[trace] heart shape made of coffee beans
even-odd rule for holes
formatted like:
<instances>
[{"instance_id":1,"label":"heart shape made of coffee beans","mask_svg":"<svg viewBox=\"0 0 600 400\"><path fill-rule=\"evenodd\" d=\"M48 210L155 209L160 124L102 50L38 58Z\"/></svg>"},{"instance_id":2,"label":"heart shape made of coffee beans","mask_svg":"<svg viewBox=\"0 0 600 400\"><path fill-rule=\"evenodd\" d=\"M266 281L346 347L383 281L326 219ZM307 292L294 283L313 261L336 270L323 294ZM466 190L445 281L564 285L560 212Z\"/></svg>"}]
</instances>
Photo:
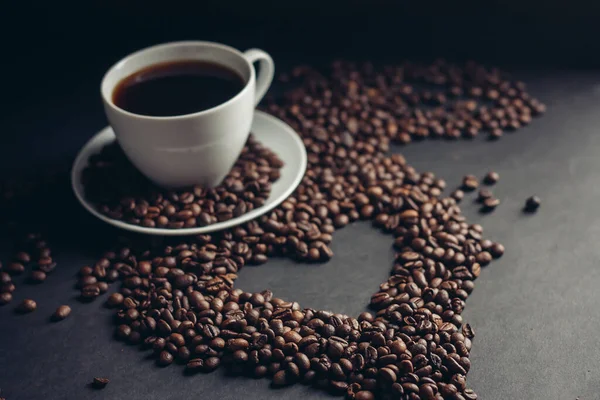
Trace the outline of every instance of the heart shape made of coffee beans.
<instances>
[{"instance_id":1,"label":"heart shape made of coffee beans","mask_svg":"<svg viewBox=\"0 0 600 400\"><path fill-rule=\"evenodd\" d=\"M445 182L428 173L417 173L400 154L388 155L390 141L404 143L429 137L455 139L485 132L498 139L504 130L513 130L527 124L546 108L526 92L523 83L511 81L498 71L469 62L461 67L441 61L425 66L410 64L382 67L336 61L324 74L308 67L299 67L280 77L280 84L289 85L282 98L268 100L263 109L289 123L302 137L308 153L309 166L302 182L294 194L269 214L231 230L160 245L136 243L110 251L92 267L82 267L83 293L98 282L122 281L121 289L108 298L107 305L117 308L117 338L153 351L160 366L178 362L186 365L185 373L210 372L222 365L234 373L270 378L276 387L303 382L358 400L378 398L411 399L477 399L477 395L466 386L465 378L471 366L469 358L474 331L460 316L482 267L503 254L503 246L483 238L481 225L468 225L457 204L461 196L444 197ZM352 317L327 311L302 308L298 303L276 298L270 290L252 294L234 287L238 270L247 264L262 264L270 257L289 257L304 262L324 262L334 256L329 246L334 231L356 220L371 220L374 226L392 235L396 255L389 279L381 284L369 303L374 312ZM474 180L464 190L473 190L478 184Z\"/></svg>"}]
</instances>

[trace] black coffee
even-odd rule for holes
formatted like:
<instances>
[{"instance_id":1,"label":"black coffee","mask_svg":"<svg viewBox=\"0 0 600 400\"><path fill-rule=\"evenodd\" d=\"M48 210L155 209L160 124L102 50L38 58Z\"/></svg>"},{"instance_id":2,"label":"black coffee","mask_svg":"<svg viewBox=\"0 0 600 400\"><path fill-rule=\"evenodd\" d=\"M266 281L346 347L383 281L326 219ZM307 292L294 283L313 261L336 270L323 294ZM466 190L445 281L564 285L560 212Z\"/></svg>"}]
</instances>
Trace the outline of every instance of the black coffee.
<instances>
[{"instance_id":1,"label":"black coffee","mask_svg":"<svg viewBox=\"0 0 600 400\"><path fill-rule=\"evenodd\" d=\"M113 102L119 107L132 113L150 116L173 116L193 113L208 109L223 103L236 95L244 86L244 81L235 71L218 64L200 61L189 60L185 61L167 62L153 65L136 72L120 81L113 91Z\"/></svg>"}]
</instances>

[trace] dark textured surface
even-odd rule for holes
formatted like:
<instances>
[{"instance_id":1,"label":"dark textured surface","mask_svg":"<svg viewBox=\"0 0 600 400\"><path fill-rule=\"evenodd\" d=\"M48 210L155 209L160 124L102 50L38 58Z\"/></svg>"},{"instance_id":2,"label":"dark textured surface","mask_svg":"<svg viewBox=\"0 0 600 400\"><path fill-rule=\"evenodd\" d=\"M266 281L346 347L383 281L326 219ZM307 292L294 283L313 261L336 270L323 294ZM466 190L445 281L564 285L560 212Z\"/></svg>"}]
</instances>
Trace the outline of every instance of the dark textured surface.
<instances>
[{"instance_id":1,"label":"dark textured surface","mask_svg":"<svg viewBox=\"0 0 600 400\"><path fill-rule=\"evenodd\" d=\"M451 190L467 172L482 177L491 168L500 173L500 182L491 188L503 203L490 215L479 215L471 194L461 205L470 222L482 223L487 237L505 244L506 254L483 271L463 315L476 331L469 382L483 400L522 399L600 399L600 348L598 342L600 291L599 245L600 216L598 212L600 160L600 73L580 72L523 72L514 74L528 82L531 93L548 104L548 113L528 127L493 144L482 140L451 142L427 141L399 149L420 172L431 171L446 179ZM0 309L0 387L6 399L100 399L263 398L328 398L327 394L298 385L287 389L270 390L268 381L225 376L221 369L211 374L185 378L181 366L160 369L141 352L112 339L111 311L104 309L101 304L106 295L91 305L76 302L73 277L80 266L93 262L103 247L99 242L116 233L80 210L64 181L61 187L66 203L60 208L71 213L60 226L56 223L53 251L59 266L42 286L17 285L14 302ZM392 239L359 222L334 234L333 260L323 265L300 265L279 258L259 267L244 268L236 285L247 290L272 289L277 297L299 301L302 306L327 309L355 315L364 310L370 296L387 277L392 264ZM9 126L21 134L13 136L0 150L0 166L4 172L9 165L25 170L38 166L67 166L80 146L105 124L98 99L88 94L84 96L59 96L53 103L55 107L36 110L35 119L16 112L8 119ZM38 310L30 315L15 316L11 309L26 296L38 301ZM542 197L542 205L535 216L520 213L526 198L534 193ZM49 323L50 314L62 303L74 308L70 317L60 323ZM105 390L97 391L85 386L97 375L111 379Z\"/></svg>"}]
</instances>

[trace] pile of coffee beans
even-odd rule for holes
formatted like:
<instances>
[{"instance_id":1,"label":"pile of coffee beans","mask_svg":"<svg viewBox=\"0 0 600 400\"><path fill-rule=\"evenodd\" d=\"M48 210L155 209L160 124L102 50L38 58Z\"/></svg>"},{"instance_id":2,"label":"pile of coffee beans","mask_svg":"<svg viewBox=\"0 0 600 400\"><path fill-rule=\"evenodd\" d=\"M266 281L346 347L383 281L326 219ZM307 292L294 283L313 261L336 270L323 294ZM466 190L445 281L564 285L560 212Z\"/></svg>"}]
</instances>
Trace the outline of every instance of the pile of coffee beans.
<instances>
[{"instance_id":1,"label":"pile of coffee beans","mask_svg":"<svg viewBox=\"0 0 600 400\"><path fill-rule=\"evenodd\" d=\"M153 353L158 365L184 364L186 373L210 372L222 366L235 373L257 378L268 377L275 387L302 382L354 400L385 398L412 400L477 400L477 395L466 385L474 329L462 320L462 312L483 267L504 254L504 246L484 238L481 225L467 223L458 205L466 193L480 189L477 176L465 176L461 187L448 196L443 194L447 184L429 172L419 173L399 154L388 155L391 142L403 144L427 138L468 139L485 132L492 140L531 122L531 118L544 112L545 107L526 92L524 83L512 81L499 71L471 63L460 66L438 61L430 65L405 64L392 66L338 62L323 70L300 66L280 77L284 95L266 101L262 108L290 124L301 136L308 153L308 169L296 192L275 209L258 219L225 231L184 239L168 239L156 243L137 236L107 252L92 265L81 267L77 283L82 301L92 301L118 283L117 291L106 298L106 305L115 309L115 338ZM208 191L200 188L170 193L157 190L129 164L117 146L109 146L92 160L84 175L86 194L105 215L138 225L174 228L200 226L237 216L263 203L282 163L276 156L251 139L239 162L222 187ZM234 286L238 271L244 266L266 263L270 257L289 257L302 262L322 262L334 257L330 245L334 231L358 220L366 220L393 237L395 257L390 276L371 297L370 312L349 316L323 310L304 308L292 300L277 298L269 289L252 294ZM63 306L54 313L57 320L69 315L70 308ZM26 299L18 310L35 310L35 302ZM12 279L5 269L0 274L3 289ZM492 185L499 177L489 173L482 182ZM485 206L491 192L480 190L479 197ZM108 380L98 379L94 387L103 387ZM23 258L15 256L11 262L24 264ZM0 293L0 303L10 291Z\"/></svg>"},{"instance_id":2,"label":"pile of coffee beans","mask_svg":"<svg viewBox=\"0 0 600 400\"><path fill-rule=\"evenodd\" d=\"M299 66L279 80L290 85L283 97L270 100L263 108L292 125L300 134L308 152L308 170L296 192L274 210L256 220L226 231L158 245L138 241L106 253L94 266L81 268L79 282L82 298L91 300L107 290L107 283L120 281L119 291L110 295L105 304L116 309L116 338L154 353L158 365L185 364L187 373L210 372L223 365L233 373L270 378L274 387L303 382L357 400L380 398L474 400L478 396L465 385L474 330L461 318L465 303L483 267L504 253L503 245L484 239L482 226L467 223L457 204L467 191L475 191L480 184L474 176L465 177L462 187L447 198L442 194L447 184L430 173L417 173L400 154L388 155L390 140L402 143L428 138L471 138L484 131L494 138L531 122L531 117L544 112L544 106L528 94L523 83L507 80L501 72L468 62L463 68L440 61L428 66L409 64L384 67L338 62L325 72ZM326 261L334 255L329 247L333 231L359 219L372 221L374 226L393 235L396 254L391 274L371 299L372 314L365 312L356 317L302 307L296 302L277 298L270 290L251 294L233 286L243 265L265 263L269 257L284 256L303 261ZM90 193L106 214L132 222L158 226L158 218L147 217L148 208L157 205L141 203L142 196L123 202L110 191L110 201L99 193ZM101 171L106 157L99 156L90 171ZM160 226L169 226L174 212L166 215ZM134 212L143 204L147 214ZM497 181L497 177L487 176L485 182ZM481 193L484 203L493 198ZM171 198L163 194L160 203Z\"/></svg>"},{"instance_id":3,"label":"pile of coffee beans","mask_svg":"<svg viewBox=\"0 0 600 400\"><path fill-rule=\"evenodd\" d=\"M263 205L270 194L272 183L278 180L283 163L272 151L262 146L251 134L238 160L232 170L218 187L208 189L197 186L185 190L167 191L156 186L146 178L132 165L116 142L103 148L100 153L91 157L88 166L83 172L82 179L86 196L97 208L101 213L111 218L146 227L175 229L205 226L234 218Z\"/></svg>"}]
</instances>

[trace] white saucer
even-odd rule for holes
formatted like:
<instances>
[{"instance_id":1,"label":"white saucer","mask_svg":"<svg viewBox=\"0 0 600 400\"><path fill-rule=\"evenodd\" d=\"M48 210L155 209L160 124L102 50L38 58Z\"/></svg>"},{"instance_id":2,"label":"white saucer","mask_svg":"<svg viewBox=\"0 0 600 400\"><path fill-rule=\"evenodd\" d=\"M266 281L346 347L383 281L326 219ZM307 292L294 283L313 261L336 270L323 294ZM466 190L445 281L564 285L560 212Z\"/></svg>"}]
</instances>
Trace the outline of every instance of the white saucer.
<instances>
[{"instance_id":1,"label":"white saucer","mask_svg":"<svg viewBox=\"0 0 600 400\"><path fill-rule=\"evenodd\" d=\"M302 141L296 132L288 125L282 121L270 115L256 110L253 121L251 131L256 139L279 156L285 163L280 172L280 178L274 183L269 197L264 205L236 218L201 227L176 229L150 228L131 224L121 221L112 219L98 212L93 205L85 199L83 186L81 182L81 175L91 155L99 153L102 148L116 139L112 127L106 127L89 140L78 154L73 165L71 175L72 187L77 198L88 211L103 221L123 229L145 234L171 236L204 234L229 228L256 218L268 212L289 197L301 181L304 175L307 164L307 153Z\"/></svg>"}]
</instances>

